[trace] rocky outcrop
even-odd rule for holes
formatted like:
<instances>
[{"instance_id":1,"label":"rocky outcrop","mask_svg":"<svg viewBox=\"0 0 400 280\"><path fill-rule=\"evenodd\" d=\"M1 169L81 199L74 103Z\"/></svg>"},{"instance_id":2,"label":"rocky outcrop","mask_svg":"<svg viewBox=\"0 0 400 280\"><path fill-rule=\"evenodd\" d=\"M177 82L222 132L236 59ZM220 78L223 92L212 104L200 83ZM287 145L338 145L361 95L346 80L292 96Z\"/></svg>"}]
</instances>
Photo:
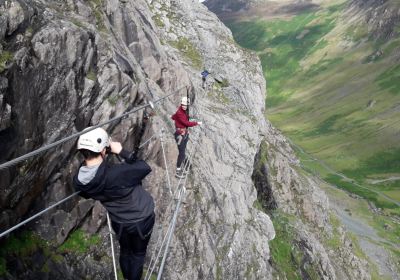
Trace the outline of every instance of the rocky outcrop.
<instances>
[{"instance_id":1,"label":"rocky outcrop","mask_svg":"<svg viewBox=\"0 0 400 280\"><path fill-rule=\"evenodd\" d=\"M397 27L400 21L400 11L398 7L398 4L391 1L384 0L380 1L371 1L354 0L349 3L346 17L352 22L356 20L360 28L366 28L373 39L387 41L399 35Z\"/></svg>"},{"instance_id":2,"label":"rocky outcrop","mask_svg":"<svg viewBox=\"0 0 400 280\"><path fill-rule=\"evenodd\" d=\"M286 226L291 228L293 252L297 252L297 264L299 273L304 280L317 275L319 279L371 279L367 261L356 256L353 251L353 241L346 233L342 226L335 225L335 215L330 211L328 198L318 185L322 183L314 178L308 177L300 172L301 168L300 164L288 142L278 131L269 124L266 129L265 140L256 158L256 163L253 178L258 191L259 197L267 211L273 214L276 209L292 217L292 221ZM262 199L261 193L268 193L269 200ZM332 245L334 239L336 245Z\"/></svg>"},{"instance_id":3,"label":"rocky outcrop","mask_svg":"<svg viewBox=\"0 0 400 280\"><path fill-rule=\"evenodd\" d=\"M4 96L2 93L0 96L0 131L4 130L10 127L11 121L11 107L8 103L4 102ZM5 79L1 79L0 84L0 90L8 88L7 87L7 80Z\"/></svg>"}]
</instances>

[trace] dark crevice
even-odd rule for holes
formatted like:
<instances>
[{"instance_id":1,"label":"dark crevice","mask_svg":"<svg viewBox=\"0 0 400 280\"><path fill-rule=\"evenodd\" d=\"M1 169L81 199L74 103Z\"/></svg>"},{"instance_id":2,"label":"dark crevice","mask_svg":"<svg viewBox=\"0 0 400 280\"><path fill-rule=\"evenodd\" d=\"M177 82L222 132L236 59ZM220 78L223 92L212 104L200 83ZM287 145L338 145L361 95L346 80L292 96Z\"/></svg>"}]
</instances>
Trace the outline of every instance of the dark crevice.
<instances>
[{"instance_id":1,"label":"dark crevice","mask_svg":"<svg viewBox=\"0 0 400 280\"><path fill-rule=\"evenodd\" d=\"M275 199L273 193L271 185L269 181L269 169L267 161L268 161L267 154L267 143L263 140L255 157L254 166L252 177L255 187L257 191L257 200L261 203L262 207L266 212L270 212L277 209L277 204Z\"/></svg>"}]
</instances>

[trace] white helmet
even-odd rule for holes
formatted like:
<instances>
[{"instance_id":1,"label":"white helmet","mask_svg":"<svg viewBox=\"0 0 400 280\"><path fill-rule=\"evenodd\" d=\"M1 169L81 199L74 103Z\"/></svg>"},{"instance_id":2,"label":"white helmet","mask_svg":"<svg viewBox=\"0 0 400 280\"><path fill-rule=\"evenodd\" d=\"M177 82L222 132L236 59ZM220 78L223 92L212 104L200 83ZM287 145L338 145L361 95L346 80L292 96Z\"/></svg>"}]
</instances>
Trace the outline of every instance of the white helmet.
<instances>
[{"instance_id":1,"label":"white helmet","mask_svg":"<svg viewBox=\"0 0 400 280\"><path fill-rule=\"evenodd\" d=\"M189 105L190 104L190 100L186 97L182 97L181 102L182 105Z\"/></svg>"},{"instance_id":2,"label":"white helmet","mask_svg":"<svg viewBox=\"0 0 400 280\"><path fill-rule=\"evenodd\" d=\"M100 128L96 128L96 129L90 131L86 133L81 135L78 140L77 147L78 150L82 149L86 149L92 151L96 153L100 153L104 148L109 146L109 137L107 133L104 129ZM88 129L91 127L87 128Z\"/></svg>"}]
</instances>

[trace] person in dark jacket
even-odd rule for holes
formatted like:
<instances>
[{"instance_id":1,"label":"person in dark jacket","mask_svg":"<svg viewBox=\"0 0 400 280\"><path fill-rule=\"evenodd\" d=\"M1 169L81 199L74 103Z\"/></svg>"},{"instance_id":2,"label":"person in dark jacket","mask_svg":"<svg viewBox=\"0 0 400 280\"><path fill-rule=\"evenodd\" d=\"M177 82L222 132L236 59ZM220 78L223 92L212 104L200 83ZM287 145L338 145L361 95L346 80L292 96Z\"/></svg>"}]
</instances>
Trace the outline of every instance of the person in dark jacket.
<instances>
[{"instance_id":1,"label":"person in dark jacket","mask_svg":"<svg viewBox=\"0 0 400 280\"><path fill-rule=\"evenodd\" d=\"M181 104L175 114L171 117L174 121L176 130L174 134L175 139L177 144L179 153L178 156L176 166L177 167L175 176L178 178L184 178L184 163L186 158L185 153L186 148L189 137L188 128L203 124L200 122L193 122L189 121L189 117L187 113L187 108L189 104L189 101L187 97L183 97L181 100Z\"/></svg>"},{"instance_id":2,"label":"person in dark jacket","mask_svg":"<svg viewBox=\"0 0 400 280\"><path fill-rule=\"evenodd\" d=\"M202 88L205 89L205 87L207 76L211 73L206 70L204 70L201 72L202 80Z\"/></svg>"},{"instance_id":3,"label":"person in dark jacket","mask_svg":"<svg viewBox=\"0 0 400 280\"><path fill-rule=\"evenodd\" d=\"M80 195L84 197L99 200L109 213L112 226L118 238L120 246L120 265L124 278L130 280L141 280L145 256L155 220L153 197L143 188L141 182L151 171L150 166L144 161L136 159L135 155L123 149L121 143L111 141L106 131L101 128L97 128L80 136L78 142L78 149L86 159L73 179L76 190L80 191ZM109 163L107 159L107 151L116 154L123 158L125 162L114 164Z\"/></svg>"}]
</instances>

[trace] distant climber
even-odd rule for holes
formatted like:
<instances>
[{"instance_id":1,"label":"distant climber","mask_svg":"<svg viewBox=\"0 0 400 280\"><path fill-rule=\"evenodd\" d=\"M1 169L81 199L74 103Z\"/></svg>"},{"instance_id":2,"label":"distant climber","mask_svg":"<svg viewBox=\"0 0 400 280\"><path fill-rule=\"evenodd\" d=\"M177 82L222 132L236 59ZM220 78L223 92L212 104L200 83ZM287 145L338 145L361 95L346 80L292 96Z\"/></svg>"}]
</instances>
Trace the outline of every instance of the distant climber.
<instances>
[{"instance_id":1,"label":"distant climber","mask_svg":"<svg viewBox=\"0 0 400 280\"><path fill-rule=\"evenodd\" d=\"M74 179L74 184L82 197L95 199L100 201L110 214L112 226L120 243L120 265L124 278L130 280L141 280L146 251L155 220L153 197L142 187L142 181L151 171L150 166L144 161L136 159L136 155L123 149L121 143L111 141L106 131L100 127L79 136L77 147L85 159ZM108 155L110 152L123 158L125 162L117 164L110 164Z\"/></svg>"},{"instance_id":2,"label":"distant climber","mask_svg":"<svg viewBox=\"0 0 400 280\"><path fill-rule=\"evenodd\" d=\"M207 76L211 73L206 70L204 70L201 72L202 80L202 88L205 89L206 80Z\"/></svg>"},{"instance_id":3,"label":"distant climber","mask_svg":"<svg viewBox=\"0 0 400 280\"><path fill-rule=\"evenodd\" d=\"M171 117L175 122L175 127L176 129L174 135L178 148L179 152L176 165L176 178L183 178L185 174L184 168L186 161L186 157L185 152L188 140L189 140L189 135L188 128L203 124L200 121L195 122L189 121L189 117L187 111L190 100L186 97L182 97L181 104L175 114Z\"/></svg>"}]
</instances>

